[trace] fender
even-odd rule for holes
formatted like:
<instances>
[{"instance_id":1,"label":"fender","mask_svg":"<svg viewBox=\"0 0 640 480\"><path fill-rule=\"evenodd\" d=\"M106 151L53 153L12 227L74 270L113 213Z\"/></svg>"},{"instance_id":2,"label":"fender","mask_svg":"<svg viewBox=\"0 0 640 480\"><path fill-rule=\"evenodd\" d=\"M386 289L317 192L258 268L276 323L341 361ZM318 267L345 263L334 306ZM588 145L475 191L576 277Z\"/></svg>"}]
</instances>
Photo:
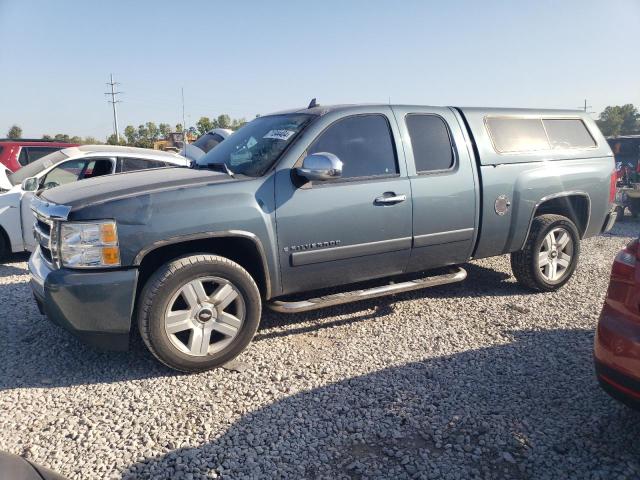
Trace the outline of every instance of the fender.
<instances>
[{"instance_id":1,"label":"fender","mask_svg":"<svg viewBox=\"0 0 640 480\"><path fill-rule=\"evenodd\" d=\"M272 287L269 269L264 248L259 238L251 232L239 230L228 230L226 231L202 232L171 237L158 241L152 243L140 251L135 257L133 261L133 266L139 267L144 257L153 251L164 246L196 240L227 237L241 237L251 240L257 248L265 275L266 298L271 298Z\"/></svg>"},{"instance_id":2,"label":"fender","mask_svg":"<svg viewBox=\"0 0 640 480\"><path fill-rule=\"evenodd\" d=\"M553 194L542 197L534 206L529 220L524 241L520 248L522 249L525 247L532 223L535 217L536 212L541 205L546 202L553 199L572 196L581 196L585 198L587 202L587 220L584 228L584 232L581 232L581 239L588 230L589 225L591 218L591 200L589 194L583 191L575 191L566 191Z\"/></svg>"}]
</instances>

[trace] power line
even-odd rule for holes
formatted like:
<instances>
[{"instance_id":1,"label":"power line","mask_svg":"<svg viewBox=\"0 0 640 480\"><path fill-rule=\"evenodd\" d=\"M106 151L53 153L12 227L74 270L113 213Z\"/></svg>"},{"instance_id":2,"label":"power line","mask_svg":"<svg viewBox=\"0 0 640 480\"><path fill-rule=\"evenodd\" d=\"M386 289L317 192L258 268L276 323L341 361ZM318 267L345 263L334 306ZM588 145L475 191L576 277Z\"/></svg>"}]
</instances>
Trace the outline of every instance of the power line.
<instances>
[{"instance_id":1,"label":"power line","mask_svg":"<svg viewBox=\"0 0 640 480\"><path fill-rule=\"evenodd\" d=\"M111 92L105 92L105 95L110 95L112 99L107 102L112 104L113 112L113 121L114 131L116 138L116 142L119 143L119 134L116 104L123 102L120 100L116 100L116 96L125 93L123 92L115 91L115 86L120 84L118 82L114 82L113 75L114 74L110 74L110 82L106 83L106 85L110 86Z\"/></svg>"}]
</instances>

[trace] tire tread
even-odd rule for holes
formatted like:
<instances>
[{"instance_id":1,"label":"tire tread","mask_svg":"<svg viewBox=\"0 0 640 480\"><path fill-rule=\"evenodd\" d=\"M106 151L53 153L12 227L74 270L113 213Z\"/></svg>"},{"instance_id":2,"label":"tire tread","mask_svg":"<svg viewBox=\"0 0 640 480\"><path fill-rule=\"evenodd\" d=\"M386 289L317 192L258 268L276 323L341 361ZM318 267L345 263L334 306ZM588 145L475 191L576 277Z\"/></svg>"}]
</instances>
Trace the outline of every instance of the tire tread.
<instances>
[{"instance_id":1,"label":"tire tread","mask_svg":"<svg viewBox=\"0 0 640 480\"><path fill-rule=\"evenodd\" d=\"M160 362L170 368L183 372L190 373L197 370L191 369L185 369L170 363L161 358L150 337L150 316L149 312L159 291L169 279L183 268L188 266L192 266L202 262L211 262L226 265L239 271L257 292L258 288L253 278L243 267L229 259L218 255L208 254L197 254L180 257L173 260L160 267L148 280L141 292L138 317L138 326L140 334L144 343L153 356ZM209 367L204 367L199 370L205 370Z\"/></svg>"},{"instance_id":2,"label":"tire tread","mask_svg":"<svg viewBox=\"0 0 640 480\"><path fill-rule=\"evenodd\" d=\"M561 215L553 214L544 214L534 218L525 245L522 250L512 252L510 260L512 271L517 281L525 287L535 291L552 291L556 288L546 288L542 287L535 277L534 272L535 265L534 260L534 254L536 254L534 247L540 233L556 222L563 221L568 222L573 225L570 219Z\"/></svg>"}]
</instances>

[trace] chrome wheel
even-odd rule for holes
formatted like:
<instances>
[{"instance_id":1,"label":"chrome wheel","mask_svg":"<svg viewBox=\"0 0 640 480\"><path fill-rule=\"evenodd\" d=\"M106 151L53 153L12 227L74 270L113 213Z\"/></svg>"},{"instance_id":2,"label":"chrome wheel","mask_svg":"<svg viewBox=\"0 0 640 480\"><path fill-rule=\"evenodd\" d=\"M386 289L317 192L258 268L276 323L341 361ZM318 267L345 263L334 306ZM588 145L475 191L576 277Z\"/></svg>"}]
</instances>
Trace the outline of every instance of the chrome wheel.
<instances>
[{"instance_id":1,"label":"chrome wheel","mask_svg":"<svg viewBox=\"0 0 640 480\"><path fill-rule=\"evenodd\" d=\"M544 238L538 256L538 267L543 277L549 281L556 282L562 279L568 271L573 256L574 246L570 233L564 228L559 227L552 229Z\"/></svg>"},{"instance_id":2,"label":"chrome wheel","mask_svg":"<svg viewBox=\"0 0 640 480\"><path fill-rule=\"evenodd\" d=\"M164 323L165 331L173 346L185 354L196 356L206 356L220 351L230 344L238 335L245 319L245 305L244 300L238 288L229 281L218 277L202 277L190 281L177 290L169 302L164 317Z\"/></svg>"}]
</instances>

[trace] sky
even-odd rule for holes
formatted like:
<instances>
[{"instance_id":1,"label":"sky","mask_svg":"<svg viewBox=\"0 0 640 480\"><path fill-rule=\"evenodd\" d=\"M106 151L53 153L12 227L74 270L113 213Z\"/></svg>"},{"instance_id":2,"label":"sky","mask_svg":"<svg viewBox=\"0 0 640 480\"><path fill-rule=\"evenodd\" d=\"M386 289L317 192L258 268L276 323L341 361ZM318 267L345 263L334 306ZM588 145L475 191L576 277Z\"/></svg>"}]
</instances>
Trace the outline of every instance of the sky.
<instances>
[{"instance_id":1,"label":"sky","mask_svg":"<svg viewBox=\"0 0 640 480\"><path fill-rule=\"evenodd\" d=\"M70 1L0 0L0 138L16 123L27 138L64 133L104 139L113 132L113 113L105 95L110 72L120 84L119 127L149 122L182 123L181 91L183 87L186 123L193 126L200 117L223 114L250 119L259 114L307 105L314 96L320 104L349 103L394 103L436 105L553 108L577 108L587 99L595 118L606 105L633 103L640 106L640 0L529 0L497 1L429 0L201 1Z\"/></svg>"}]
</instances>

